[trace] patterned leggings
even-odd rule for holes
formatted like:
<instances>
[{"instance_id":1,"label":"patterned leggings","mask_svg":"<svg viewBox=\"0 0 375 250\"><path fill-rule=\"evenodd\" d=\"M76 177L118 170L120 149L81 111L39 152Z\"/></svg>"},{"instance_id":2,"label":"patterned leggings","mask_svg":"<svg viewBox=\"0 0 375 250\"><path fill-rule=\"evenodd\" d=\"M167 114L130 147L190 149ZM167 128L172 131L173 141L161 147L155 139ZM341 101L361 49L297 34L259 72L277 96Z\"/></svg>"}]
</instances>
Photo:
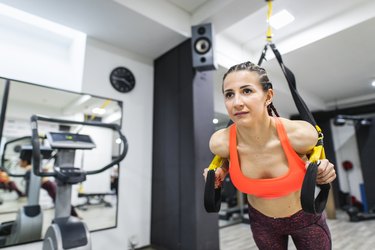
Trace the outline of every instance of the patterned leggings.
<instances>
[{"instance_id":1,"label":"patterned leggings","mask_svg":"<svg viewBox=\"0 0 375 250\"><path fill-rule=\"evenodd\" d=\"M266 216L254 208L249 205L249 216L251 229L255 243L260 250L286 250L288 247L288 236L290 235L297 249L306 250L331 250L331 239L329 230L326 221L325 214L316 215L304 212L302 210L289 217L283 218L274 218Z\"/></svg>"}]
</instances>

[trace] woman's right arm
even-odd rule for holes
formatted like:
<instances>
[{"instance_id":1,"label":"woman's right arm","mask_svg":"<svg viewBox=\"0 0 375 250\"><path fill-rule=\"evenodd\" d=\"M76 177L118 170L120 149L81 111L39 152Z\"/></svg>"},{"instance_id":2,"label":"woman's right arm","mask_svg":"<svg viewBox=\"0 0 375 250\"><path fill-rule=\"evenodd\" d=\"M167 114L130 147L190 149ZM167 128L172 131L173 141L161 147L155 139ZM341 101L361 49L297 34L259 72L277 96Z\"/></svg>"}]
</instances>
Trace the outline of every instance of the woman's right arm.
<instances>
[{"instance_id":1,"label":"woman's right arm","mask_svg":"<svg viewBox=\"0 0 375 250\"><path fill-rule=\"evenodd\" d=\"M228 130L226 129L223 129L216 131L211 137L209 144L210 149L212 153L221 157L225 159L223 163L220 167L216 169L215 174L216 178L215 183L215 188L216 188L220 187L228 172L229 166L228 157L229 159L229 141ZM205 168L203 174L205 178L206 179L208 168Z\"/></svg>"},{"instance_id":2,"label":"woman's right arm","mask_svg":"<svg viewBox=\"0 0 375 250\"><path fill-rule=\"evenodd\" d=\"M229 129L225 128L217 131L211 136L210 140L209 145L211 152L215 155L217 155L223 158L229 158Z\"/></svg>"}]
</instances>

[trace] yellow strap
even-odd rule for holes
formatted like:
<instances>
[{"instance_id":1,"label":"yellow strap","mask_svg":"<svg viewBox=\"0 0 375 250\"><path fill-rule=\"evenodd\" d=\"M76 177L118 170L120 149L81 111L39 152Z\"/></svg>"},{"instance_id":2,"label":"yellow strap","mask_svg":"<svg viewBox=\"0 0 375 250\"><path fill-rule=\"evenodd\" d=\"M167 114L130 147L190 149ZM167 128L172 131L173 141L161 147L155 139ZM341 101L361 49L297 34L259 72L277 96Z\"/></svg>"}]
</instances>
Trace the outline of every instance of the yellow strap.
<instances>
[{"instance_id":1,"label":"yellow strap","mask_svg":"<svg viewBox=\"0 0 375 250\"><path fill-rule=\"evenodd\" d=\"M219 157L221 156L216 155L215 156L209 166L208 170L215 170L221 166L223 162L223 158Z\"/></svg>"},{"instance_id":2,"label":"yellow strap","mask_svg":"<svg viewBox=\"0 0 375 250\"><path fill-rule=\"evenodd\" d=\"M266 39L268 42L272 42L272 28L270 24L270 18L272 15L272 0L267 0L268 4L267 19L268 29L267 27Z\"/></svg>"},{"instance_id":3,"label":"yellow strap","mask_svg":"<svg viewBox=\"0 0 375 250\"><path fill-rule=\"evenodd\" d=\"M323 144L323 135L321 130L319 126L317 124L315 127L319 135L318 140L318 141L317 145L313 148L313 152L310 154L309 161L312 162L316 162L321 159L325 159L326 158L324 149Z\"/></svg>"}]
</instances>

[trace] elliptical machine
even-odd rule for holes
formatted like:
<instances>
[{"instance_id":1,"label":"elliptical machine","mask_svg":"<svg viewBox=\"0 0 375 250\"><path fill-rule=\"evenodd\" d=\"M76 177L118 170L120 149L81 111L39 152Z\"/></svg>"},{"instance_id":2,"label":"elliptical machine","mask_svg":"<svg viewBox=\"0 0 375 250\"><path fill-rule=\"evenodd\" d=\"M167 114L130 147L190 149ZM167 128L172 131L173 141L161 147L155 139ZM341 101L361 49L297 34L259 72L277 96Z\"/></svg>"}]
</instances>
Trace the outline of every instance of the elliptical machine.
<instances>
[{"instance_id":1,"label":"elliptical machine","mask_svg":"<svg viewBox=\"0 0 375 250\"><path fill-rule=\"evenodd\" d=\"M19 208L15 220L1 223L0 228L0 246L11 246L11 245L40 240L42 235L43 220L43 216L41 208L39 204L39 198L41 178L30 172L29 174L27 204ZM31 136L23 137L12 140L4 144L4 152L1 159L2 166L6 162L4 157L8 144L24 140L28 144L30 144ZM32 149L31 145L22 145L20 149L20 158L26 157L31 159ZM50 157L52 150L44 147L39 149L41 153L40 158L47 159ZM26 174L17 174L5 168L2 169L7 172L9 176L16 177L20 177L24 178Z\"/></svg>"},{"instance_id":2,"label":"elliptical machine","mask_svg":"<svg viewBox=\"0 0 375 250\"><path fill-rule=\"evenodd\" d=\"M85 181L87 175L97 174L106 170L122 161L125 157L127 152L128 146L127 140L120 130L120 126L116 124L107 124L95 122L83 122L55 119L33 115L31 118L33 154L33 170L36 175L41 177L48 176L54 177L57 183L57 190L55 206L55 216L44 237L43 246L43 250L53 250L76 249L82 250L91 249L91 243L90 234L86 224L77 218L70 216L71 204L71 197L72 185ZM89 135L78 134L63 132L53 132L47 133L47 138L50 144L51 148L57 150L54 172L43 172L40 168L40 146L38 138L38 120L54 123L65 124L73 124L108 128L117 131L121 140L123 145L121 154L107 165L97 170L89 171L84 171L74 166L75 151L78 149L87 150L95 148L95 145Z\"/></svg>"}]
</instances>

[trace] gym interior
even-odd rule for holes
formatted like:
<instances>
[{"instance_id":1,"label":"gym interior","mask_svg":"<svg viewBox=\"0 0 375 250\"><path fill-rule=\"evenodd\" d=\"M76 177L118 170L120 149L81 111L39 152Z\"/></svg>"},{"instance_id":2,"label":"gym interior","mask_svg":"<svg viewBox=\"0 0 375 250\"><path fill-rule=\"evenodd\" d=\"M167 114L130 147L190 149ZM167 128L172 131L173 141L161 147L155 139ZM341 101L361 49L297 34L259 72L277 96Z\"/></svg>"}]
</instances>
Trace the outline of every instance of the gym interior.
<instances>
[{"instance_id":1,"label":"gym interior","mask_svg":"<svg viewBox=\"0 0 375 250\"><path fill-rule=\"evenodd\" d=\"M332 249L375 249L375 165L375 56L372 52L375 41L375 2L371 0L317 1L272 0L272 14L269 1L169 0L84 0L78 1L0 0L0 108L1 157L0 180L0 249L82 249L243 250L258 249L251 235L246 197L233 186L229 176L223 181L219 212L207 212L204 205L205 183L203 173L214 157L209 148L210 136L217 130L227 127L229 120L223 101L222 78L230 66L247 61L257 63L266 45L275 44L284 63L295 75L297 90L323 132L326 158L334 164L337 177L331 186L324 211L332 238ZM281 117L300 120L301 116L284 74L275 56L269 48L261 65L267 70L274 89L274 104ZM57 194L51 195L50 182L57 186ZM20 162L28 157L30 172ZM29 218L26 208L31 206L33 215ZM73 220L61 221L57 218L69 216ZM85 240L78 242L77 235L83 235ZM296 249L290 240L289 249ZM287 20L275 18L285 15ZM72 224L77 231L69 231Z\"/></svg>"}]
</instances>

